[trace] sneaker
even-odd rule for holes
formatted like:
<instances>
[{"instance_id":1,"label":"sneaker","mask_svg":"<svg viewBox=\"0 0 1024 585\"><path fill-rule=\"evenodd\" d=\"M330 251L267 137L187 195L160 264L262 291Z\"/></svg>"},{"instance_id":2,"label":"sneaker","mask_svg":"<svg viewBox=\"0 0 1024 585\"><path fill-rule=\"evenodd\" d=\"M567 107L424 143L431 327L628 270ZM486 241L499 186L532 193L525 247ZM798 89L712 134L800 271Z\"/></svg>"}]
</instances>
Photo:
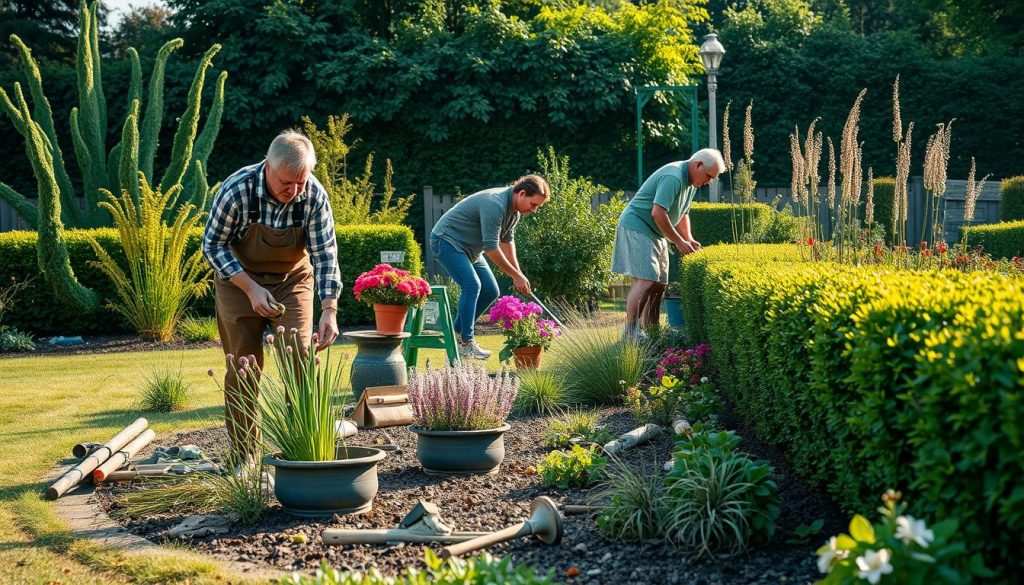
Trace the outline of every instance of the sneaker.
<instances>
[{"instance_id":1,"label":"sneaker","mask_svg":"<svg viewBox=\"0 0 1024 585\"><path fill-rule=\"evenodd\" d=\"M459 344L459 353L461 357L481 360L485 360L491 356L492 352L482 348L473 340L467 341L469 342Z\"/></svg>"}]
</instances>

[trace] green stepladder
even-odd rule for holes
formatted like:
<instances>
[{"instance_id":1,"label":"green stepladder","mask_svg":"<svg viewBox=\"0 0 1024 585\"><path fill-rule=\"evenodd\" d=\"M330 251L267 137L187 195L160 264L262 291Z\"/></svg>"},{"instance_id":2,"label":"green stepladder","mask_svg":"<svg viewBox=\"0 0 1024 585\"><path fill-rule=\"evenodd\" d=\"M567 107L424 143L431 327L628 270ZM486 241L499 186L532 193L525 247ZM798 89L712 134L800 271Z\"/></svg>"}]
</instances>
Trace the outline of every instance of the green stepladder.
<instances>
[{"instance_id":1,"label":"green stepladder","mask_svg":"<svg viewBox=\"0 0 1024 585\"><path fill-rule=\"evenodd\" d=\"M460 360L454 329L453 315L448 300L446 287L431 285L431 292L423 308L410 307L407 317L405 330L412 335L403 342L403 353L408 367L417 367L418 349L444 349L450 365L456 365Z\"/></svg>"}]
</instances>

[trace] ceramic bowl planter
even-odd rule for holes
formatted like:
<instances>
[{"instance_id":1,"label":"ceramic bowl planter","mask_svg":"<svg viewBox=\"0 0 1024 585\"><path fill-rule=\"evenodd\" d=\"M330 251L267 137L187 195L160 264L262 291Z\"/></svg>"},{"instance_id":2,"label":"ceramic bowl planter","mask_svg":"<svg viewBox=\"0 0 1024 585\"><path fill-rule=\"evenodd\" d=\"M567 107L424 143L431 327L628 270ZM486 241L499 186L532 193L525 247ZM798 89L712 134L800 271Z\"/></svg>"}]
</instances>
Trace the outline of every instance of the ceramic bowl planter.
<instances>
[{"instance_id":1,"label":"ceramic bowl planter","mask_svg":"<svg viewBox=\"0 0 1024 585\"><path fill-rule=\"evenodd\" d=\"M375 316L376 332L382 335L397 335L403 333L408 308L403 305L392 305L375 303L373 306Z\"/></svg>"},{"instance_id":2,"label":"ceramic bowl planter","mask_svg":"<svg viewBox=\"0 0 1024 585\"><path fill-rule=\"evenodd\" d=\"M500 427L492 429L460 431L449 431L427 430L413 426L410 430L417 434L417 455L424 471L430 475L492 475L497 473L505 454L503 434L511 428L507 423Z\"/></svg>"},{"instance_id":3,"label":"ceramic bowl planter","mask_svg":"<svg viewBox=\"0 0 1024 585\"><path fill-rule=\"evenodd\" d=\"M378 490L377 463L385 457L385 452L377 449L360 447L348 447L346 458L344 448L338 448L338 459L324 462L282 460L278 454L266 455L264 463L275 467L275 495L286 512L295 516L314 517L362 513L372 510L372 501Z\"/></svg>"},{"instance_id":4,"label":"ceramic bowl planter","mask_svg":"<svg viewBox=\"0 0 1024 585\"><path fill-rule=\"evenodd\" d=\"M543 346L528 346L512 349L512 351L517 369L538 369L540 364L541 355L543 351Z\"/></svg>"}]
</instances>

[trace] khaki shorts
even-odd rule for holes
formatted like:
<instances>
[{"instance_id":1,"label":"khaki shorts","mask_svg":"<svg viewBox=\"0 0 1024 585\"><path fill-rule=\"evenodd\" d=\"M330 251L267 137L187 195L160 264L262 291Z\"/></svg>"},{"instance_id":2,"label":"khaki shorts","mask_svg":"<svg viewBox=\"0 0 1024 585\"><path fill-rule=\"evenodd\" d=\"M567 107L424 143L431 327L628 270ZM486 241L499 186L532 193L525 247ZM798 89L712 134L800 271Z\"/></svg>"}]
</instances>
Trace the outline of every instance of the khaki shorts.
<instances>
[{"instance_id":1,"label":"khaki shorts","mask_svg":"<svg viewBox=\"0 0 1024 585\"><path fill-rule=\"evenodd\" d=\"M613 255L612 268L613 272L641 279L667 284L669 280L669 255L668 240L664 238L652 239L643 233L628 229L620 225L617 229Z\"/></svg>"}]
</instances>

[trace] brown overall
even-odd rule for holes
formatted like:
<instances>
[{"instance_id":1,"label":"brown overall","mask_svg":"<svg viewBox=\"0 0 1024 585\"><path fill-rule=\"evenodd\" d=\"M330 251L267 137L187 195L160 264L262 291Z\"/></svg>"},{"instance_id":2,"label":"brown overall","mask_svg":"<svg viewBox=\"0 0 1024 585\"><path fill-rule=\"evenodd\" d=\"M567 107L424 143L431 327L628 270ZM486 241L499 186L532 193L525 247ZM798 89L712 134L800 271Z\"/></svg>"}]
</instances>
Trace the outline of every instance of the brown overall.
<instances>
[{"instance_id":1,"label":"brown overall","mask_svg":"<svg viewBox=\"0 0 1024 585\"><path fill-rule=\"evenodd\" d=\"M250 222L241 238L229 244L230 250L249 276L287 308L283 315L268 319L257 314L245 292L227 280L215 277L216 311L219 331L224 352L238 357L254 355L261 369L264 365L263 336L265 326L269 323L275 335L277 326L283 326L287 332L296 327L302 350L309 348L313 325L313 298L314 276L306 246L306 231L303 215L305 203L294 205L291 228L276 229L259 223L259 209L255 194L250 194L249 215ZM250 455L259 436L251 415L254 411L255 404L246 404L246 408L239 408L241 398L234 368L228 363L224 382L225 394L225 422L231 442L237 452ZM290 345L291 334L287 333Z\"/></svg>"}]
</instances>

